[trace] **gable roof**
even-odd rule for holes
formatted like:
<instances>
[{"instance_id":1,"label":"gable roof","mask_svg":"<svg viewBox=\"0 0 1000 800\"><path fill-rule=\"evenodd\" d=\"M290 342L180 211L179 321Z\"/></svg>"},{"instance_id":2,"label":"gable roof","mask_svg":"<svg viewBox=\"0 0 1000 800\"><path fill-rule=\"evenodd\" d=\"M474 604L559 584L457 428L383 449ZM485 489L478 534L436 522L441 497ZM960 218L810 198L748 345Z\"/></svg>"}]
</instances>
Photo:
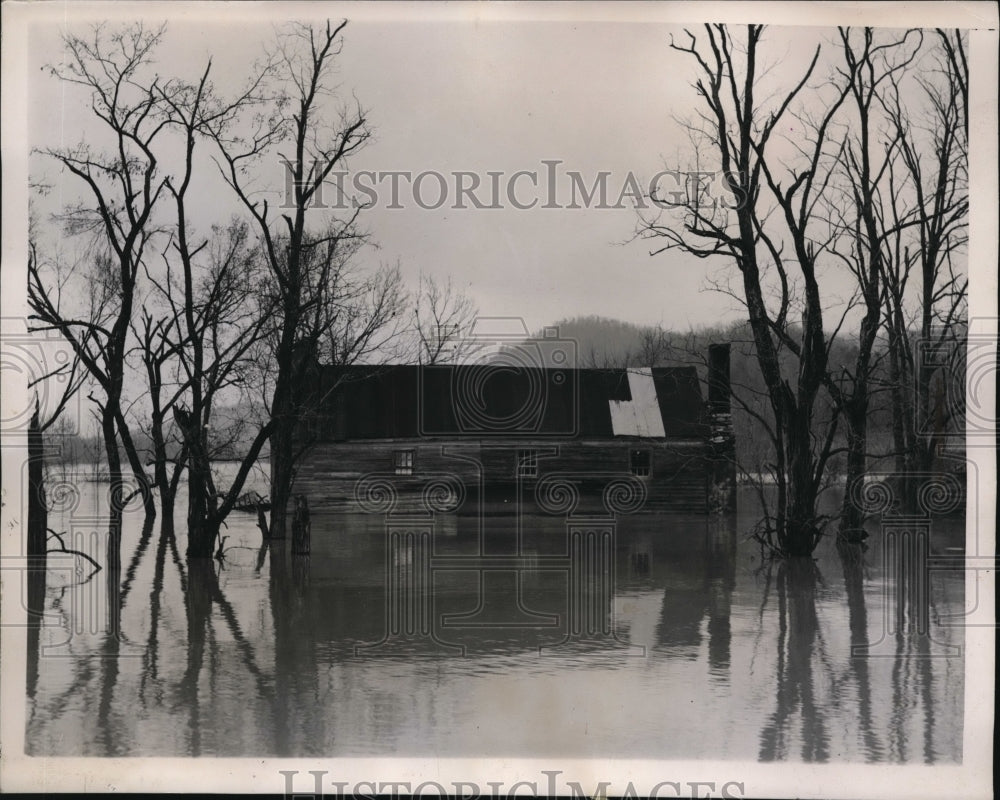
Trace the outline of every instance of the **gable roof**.
<instances>
[{"instance_id":1,"label":"gable roof","mask_svg":"<svg viewBox=\"0 0 1000 800\"><path fill-rule=\"evenodd\" d=\"M321 401L315 426L322 439L370 439L438 436L480 438L494 436L556 437L563 438L591 437L702 438L706 435L702 395L695 367L657 368L641 370L605 369L527 368L492 364L415 366L415 365L320 367L316 388Z\"/></svg>"}]
</instances>

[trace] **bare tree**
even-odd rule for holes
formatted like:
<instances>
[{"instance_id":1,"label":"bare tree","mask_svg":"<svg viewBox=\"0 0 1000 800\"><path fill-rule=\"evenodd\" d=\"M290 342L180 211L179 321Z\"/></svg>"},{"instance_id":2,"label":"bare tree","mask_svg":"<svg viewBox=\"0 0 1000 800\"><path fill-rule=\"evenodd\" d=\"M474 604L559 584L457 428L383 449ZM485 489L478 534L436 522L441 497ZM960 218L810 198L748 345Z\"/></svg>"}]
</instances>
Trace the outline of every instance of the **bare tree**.
<instances>
[{"instance_id":1,"label":"bare tree","mask_svg":"<svg viewBox=\"0 0 1000 800\"><path fill-rule=\"evenodd\" d=\"M317 341L309 325L322 313L309 305L310 267L316 249L332 248L338 257L345 247L349 252L364 235L357 224L360 207L340 218L328 213L315 233L310 233L306 220L320 214L318 199L332 172L345 168L348 158L365 145L371 135L366 115L357 104L335 108L333 72L342 47L342 32L347 21L317 29L296 23L280 31L276 51L272 54L273 76L286 91L276 95L272 115L258 118L251 136L234 136L218 128L213 131L224 176L251 217L261 236L264 256L276 295L274 326L276 338L273 390L270 400L271 504L270 536L285 538L287 513L294 473L295 434ZM290 176L290 194L277 212L248 175L248 168L265 158L281 155Z\"/></svg>"},{"instance_id":2,"label":"bare tree","mask_svg":"<svg viewBox=\"0 0 1000 800\"><path fill-rule=\"evenodd\" d=\"M182 470L188 469L188 556L210 557L222 523L234 506L271 430L267 423L258 426L241 458L236 477L225 488L216 485L210 464L228 443L226 436L216 436L216 409L223 399L243 403L250 392L253 348L265 335L268 305L257 291L260 272L259 254L249 241L248 225L238 220L218 229L193 251L179 241L170 245L181 268L175 271L173 260L164 252L166 271L162 278L149 277L166 309L152 325L146 311L142 340L143 359L146 364L152 409L152 431L156 482L161 494L165 529ZM179 441L173 447L179 452L171 459L165 435L172 416ZM172 371L168 379L164 372L165 366ZM229 431L229 438L243 431Z\"/></svg>"},{"instance_id":3,"label":"bare tree","mask_svg":"<svg viewBox=\"0 0 1000 800\"><path fill-rule=\"evenodd\" d=\"M670 334L659 324L654 327L643 330L640 341L637 358L639 366L651 368L661 365L671 354L673 347Z\"/></svg>"},{"instance_id":4,"label":"bare tree","mask_svg":"<svg viewBox=\"0 0 1000 800\"><path fill-rule=\"evenodd\" d=\"M329 400L343 382L350 379L350 372L342 368L358 364L378 365L400 361L406 357L407 310L409 299L398 266L386 264L369 271L356 255L365 242L360 237L348 242L320 233L321 244L311 247L312 234L304 245L303 266L302 314L295 353L300 386L295 398L295 414L290 462L291 478L293 482L299 461L315 441L316 432L331 408ZM280 324L275 324L259 349L257 358L262 365L260 384L265 390L264 402L270 419L274 419L273 402L280 373L275 367L282 334ZM272 280L265 283L265 294L273 305L280 303L281 291ZM317 371L321 364L327 367L323 380ZM271 528L261 525L265 535L272 536Z\"/></svg>"},{"instance_id":5,"label":"bare tree","mask_svg":"<svg viewBox=\"0 0 1000 800\"><path fill-rule=\"evenodd\" d=\"M884 320L889 356L889 389L892 397L894 450L898 471L908 474L930 471L936 455L937 438L927 433L955 422L940 418L948 412L933 384L944 379L939 370L922 365L918 342L927 361L938 366L949 363L948 355L962 352L967 314L968 271L965 260L968 231L968 69L965 38L959 31L936 30L926 64L917 80L926 114L918 116L903 103L901 81L895 79L880 98L899 142L899 158L892 164L886 201L886 255L882 263L886 293ZM912 504L913 486L908 486L904 494Z\"/></svg>"},{"instance_id":6,"label":"bare tree","mask_svg":"<svg viewBox=\"0 0 1000 800\"><path fill-rule=\"evenodd\" d=\"M698 150L699 166L680 197L653 198L674 215L643 220L640 234L667 242L655 252L676 248L701 258L728 257L738 268L741 287L729 293L745 304L770 408L777 496L774 514L764 510L779 553L805 556L817 544L827 517L817 512L817 501L831 458L845 452L848 484L862 479L870 455L868 427L882 354L877 347L880 328L889 320L892 372L913 352L904 342L903 298L910 265L924 265L926 319L946 305L946 327L953 325L965 288L952 266L952 256L963 243L965 172L955 131L962 118L963 76L933 80L914 76L925 38L917 31L882 36L870 29L839 29L830 78L814 84L821 46L791 90L769 92L760 60L761 27L749 26L743 39L719 25L707 27L704 43L688 31L686 43L671 46L693 58L700 72L696 87L704 108L687 127ZM839 317L826 329L818 269L840 264L854 280L855 293L840 305ZM912 134L913 108L902 101L904 83L916 80L924 86L936 115L920 137ZM948 76L965 61L961 39L941 33L940 73ZM863 517L849 496L844 498L840 530L848 539L861 538ZM712 197L701 159L715 159L732 202ZM835 340L856 325L853 364L830 362ZM932 187L923 174L921 147L934 150ZM824 405L834 413L819 426L817 413ZM796 131L794 138L776 133L785 122ZM836 446L838 427L845 429L846 446ZM794 359L793 367L778 357L783 352ZM896 423L897 432L913 424Z\"/></svg>"},{"instance_id":7,"label":"bare tree","mask_svg":"<svg viewBox=\"0 0 1000 800\"><path fill-rule=\"evenodd\" d=\"M421 274L419 281L414 312L414 327L418 341L420 363L428 365L459 362L479 351L481 347L471 335L472 326L478 314L478 310L471 298L456 289L450 275L442 285L433 276Z\"/></svg>"},{"instance_id":8,"label":"bare tree","mask_svg":"<svg viewBox=\"0 0 1000 800\"><path fill-rule=\"evenodd\" d=\"M856 32L842 27L839 32L843 64L837 71L851 92L844 109L844 130L824 205L828 206L831 234L826 250L843 264L856 281L857 292L846 307L837 329L841 328L856 304L861 314L857 338L857 354L852 368L844 367L836 374L832 374L828 387L846 420L846 479L849 487L862 478L867 468L869 449L868 433L873 374L878 361L875 349L885 303L884 266L887 239L897 234L898 221L886 221L886 206L891 187L887 181L899 152L900 132L884 124L880 102L883 92L909 70L918 56L923 36L917 31L877 39L874 29L866 28ZM862 538L863 512L850 493L845 491L838 535L853 541Z\"/></svg>"},{"instance_id":9,"label":"bare tree","mask_svg":"<svg viewBox=\"0 0 1000 800\"><path fill-rule=\"evenodd\" d=\"M692 57L700 73L695 85L704 109L690 129L716 161L731 198L725 205L712 198L704 172L693 175L684 197L653 198L681 217L646 219L641 223L640 235L665 242L654 253L677 248L700 258L721 257L731 259L739 271L757 359L766 386L773 423L777 498L767 533L779 553L789 556L808 556L820 540L824 522L815 505L834 436L814 441L813 417L817 399L827 380L827 348L816 263L822 247L809 233L813 208L829 174L829 132L833 119L849 94L850 81L827 88L823 113L811 123L810 132L794 157L771 155L772 137L815 71L820 52L819 47L793 88L769 102L757 95L759 47L763 26L748 25L744 40L737 40L725 25L705 25L705 43L688 31L686 43L671 43L671 47ZM783 347L796 356L796 375L784 375L778 351ZM769 269L775 278L777 296L773 299L763 274ZM797 309L802 322L795 337L788 318ZM796 299L792 279L800 286L801 296Z\"/></svg>"},{"instance_id":10,"label":"bare tree","mask_svg":"<svg viewBox=\"0 0 1000 800\"><path fill-rule=\"evenodd\" d=\"M157 450L157 483L172 501L181 465L188 469L188 557L211 557L220 526L236 502L248 476L273 429L271 422L260 425L232 483L223 492L215 485L211 468L213 453L209 434L218 397L229 390L245 390L248 356L257 341L266 336L266 325L271 309L266 298L259 299L260 266L257 250L249 244L249 225L234 219L225 229L215 228L212 237L197 241L189 221L188 198L194 184L196 146L203 137L214 137L231 129L243 110L258 108L263 102L261 88L268 71L263 69L235 99L223 103L209 84L211 61L196 82L171 81L160 93L166 120L183 138L184 156L175 175L167 178L164 186L173 200L174 223L168 247L162 252L166 275L161 281L147 269L146 274L169 310L156 330L156 352L176 358L180 377L170 398L162 405L153 385L161 376L150 371L148 350L145 358L154 406L154 446ZM159 465L166 455L162 441L162 423L169 408L181 434L184 457L169 476Z\"/></svg>"},{"instance_id":11,"label":"bare tree","mask_svg":"<svg viewBox=\"0 0 1000 800\"><path fill-rule=\"evenodd\" d=\"M56 330L67 340L101 391L99 408L113 495L109 564L120 564L120 513L124 488L118 445L120 440L136 482L145 488L145 476L122 406L130 325L137 293L137 281L147 246L154 235L153 212L166 184L153 148L167 125L160 111L161 92L157 76L147 76L151 54L162 38L163 27L151 31L138 24L108 34L102 26L95 26L87 38L67 33L64 39L68 58L64 64L51 70L60 80L82 87L89 95L91 109L110 145L105 150L83 143L74 147L41 150L83 183L86 198L63 214L63 221L69 233L90 233L96 254L91 282L101 294L99 319L79 319L67 312L47 275L37 269L29 269L29 302L41 328ZM149 491L143 491L147 516L155 515L155 506Z\"/></svg>"}]
</instances>

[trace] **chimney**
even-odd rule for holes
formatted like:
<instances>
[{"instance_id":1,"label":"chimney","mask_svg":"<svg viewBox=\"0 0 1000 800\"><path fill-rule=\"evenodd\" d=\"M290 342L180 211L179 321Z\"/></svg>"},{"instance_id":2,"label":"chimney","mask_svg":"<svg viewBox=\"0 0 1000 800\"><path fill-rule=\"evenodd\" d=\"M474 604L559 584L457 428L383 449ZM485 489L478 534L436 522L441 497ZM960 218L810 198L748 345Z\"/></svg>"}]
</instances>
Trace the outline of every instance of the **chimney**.
<instances>
[{"instance_id":1,"label":"chimney","mask_svg":"<svg viewBox=\"0 0 1000 800\"><path fill-rule=\"evenodd\" d=\"M708 348L708 391L709 409L711 414L726 414L731 413L730 364L730 343L710 344Z\"/></svg>"},{"instance_id":2,"label":"chimney","mask_svg":"<svg viewBox=\"0 0 1000 800\"><path fill-rule=\"evenodd\" d=\"M709 450L710 472L706 495L707 510L711 513L731 513L736 511L736 484L735 441L731 414L730 343L720 344L710 344L708 350L708 384Z\"/></svg>"}]
</instances>

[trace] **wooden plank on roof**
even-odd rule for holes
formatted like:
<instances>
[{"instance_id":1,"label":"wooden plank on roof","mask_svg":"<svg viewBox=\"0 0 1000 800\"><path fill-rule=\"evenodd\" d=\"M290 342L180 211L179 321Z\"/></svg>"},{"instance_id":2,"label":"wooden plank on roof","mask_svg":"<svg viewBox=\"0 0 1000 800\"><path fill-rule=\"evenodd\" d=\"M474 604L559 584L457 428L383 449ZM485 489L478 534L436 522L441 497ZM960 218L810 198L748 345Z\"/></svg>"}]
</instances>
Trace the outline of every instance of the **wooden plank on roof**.
<instances>
[{"instance_id":1,"label":"wooden plank on roof","mask_svg":"<svg viewBox=\"0 0 1000 800\"><path fill-rule=\"evenodd\" d=\"M618 436L635 436L661 438L665 437L665 431L651 369L642 368L628 370L629 389L632 397L631 401L609 400L613 435Z\"/></svg>"}]
</instances>

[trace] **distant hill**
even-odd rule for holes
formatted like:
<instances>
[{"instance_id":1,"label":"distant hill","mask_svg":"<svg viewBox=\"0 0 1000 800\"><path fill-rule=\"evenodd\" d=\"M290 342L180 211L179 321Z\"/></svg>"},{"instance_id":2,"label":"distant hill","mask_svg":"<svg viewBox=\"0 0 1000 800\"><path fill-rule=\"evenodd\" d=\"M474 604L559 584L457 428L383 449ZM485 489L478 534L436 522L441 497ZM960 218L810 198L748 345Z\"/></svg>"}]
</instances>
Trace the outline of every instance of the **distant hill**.
<instances>
[{"instance_id":1,"label":"distant hill","mask_svg":"<svg viewBox=\"0 0 1000 800\"><path fill-rule=\"evenodd\" d=\"M753 337L747 321L715 326L705 326L684 331L672 331L656 326L645 326L599 316L583 316L560 320L551 326L559 329L559 339L575 342L579 367L609 368L695 365L702 384L702 395L707 398L707 356L709 343L731 343L731 378L734 395L733 418L738 460L748 470L773 459L771 442L763 425L755 417L755 413L770 418L767 396L756 358ZM887 392L872 398L871 415L872 451L887 448L891 421ZM852 371L857 352L856 343L842 336L833 345L829 357L830 371L837 376L843 367ZM814 426L818 434L824 435L831 415L829 398L822 394L817 404ZM795 358L787 349L779 352L784 374L794 387L798 366ZM795 339L799 336L794 327L790 332ZM833 467L836 472L838 458L834 456ZM535 338L542 338L545 331L539 331ZM839 443L843 437L842 430L836 438Z\"/></svg>"},{"instance_id":2,"label":"distant hill","mask_svg":"<svg viewBox=\"0 0 1000 800\"><path fill-rule=\"evenodd\" d=\"M565 319L557 322L552 326L559 329L560 338L573 341L576 346L578 367L626 366L625 361L632 361L640 349L643 336L653 329L628 322L594 315ZM538 331L535 338L541 338L544 332Z\"/></svg>"}]
</instances>

